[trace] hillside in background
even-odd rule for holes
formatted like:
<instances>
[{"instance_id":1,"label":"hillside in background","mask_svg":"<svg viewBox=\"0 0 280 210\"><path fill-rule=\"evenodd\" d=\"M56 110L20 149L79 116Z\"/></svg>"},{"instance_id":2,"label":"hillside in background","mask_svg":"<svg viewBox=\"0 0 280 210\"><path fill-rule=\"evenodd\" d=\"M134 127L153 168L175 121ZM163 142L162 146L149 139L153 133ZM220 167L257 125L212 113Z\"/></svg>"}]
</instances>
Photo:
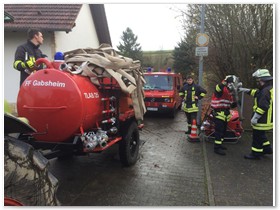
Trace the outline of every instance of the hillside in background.
<instances>
[{"instance_id":1,"label":"hillside in background","mask_svg":"<svg viewBox=\"0 0 280 210\"><path fill-rule=\"evenodd\" d=\"M162 50L158 51L143 51L142 69L147 70L148 67L150 67L155 71L165 70L169 67L171 68L172 72L181 73L183 77L186 77L187 76L187 72L181 72L173 67L174 61L174 59L172 55L173 54L173 50ZM193 76L194 74L194 78L197 79L195 73L192 73Z\"/></svg>"},{"instance_id":2,"label":"hillside in background","mask_svg":"<svg viewBox=\"0 0 280 210\"><path fill-rule=\"evenodd\" d=\"M170 66L172 70L174 59L173 61L172 52L174 51L170 50L163 50L159 51L143 51L143 57L142 66L145 71L148 67L150 67L154 69L154 71L158 71L162 69L166 69Z\"/></svg>"}]
</instances>

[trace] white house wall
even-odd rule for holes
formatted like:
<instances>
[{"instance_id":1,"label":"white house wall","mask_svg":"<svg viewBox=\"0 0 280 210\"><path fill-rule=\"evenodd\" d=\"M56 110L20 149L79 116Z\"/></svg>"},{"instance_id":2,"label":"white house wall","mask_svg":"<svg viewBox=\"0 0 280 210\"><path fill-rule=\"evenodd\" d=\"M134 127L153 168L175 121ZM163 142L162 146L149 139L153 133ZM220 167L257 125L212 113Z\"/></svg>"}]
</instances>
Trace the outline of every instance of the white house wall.
<instances>
[{"instance_id":1,"label":"white house wall","mask_svg":"<svg viewBox=\"0 0 280 210\"><path fill-rule=\"evenodd\" d=\"M89 5L85 3L82 7L76 20L76 26L69 33L63 32L55 32L55 37L53 41L53 33L51 32L43 34L44 38L44 43L40 48L44 54L46 54L50 60L53 60L54 53L57 51L61 51L63 52L79 48L88 48L86 47L96 48L99 46L99 42L90 10ZM8 102L12 103L16 103L18 93L19 89L20 77L20 72L13 68L14 56L17 46L26 42L27 36L26 32L4 32L4 97Z\"/></svg>"},{"instance_id":2,"label":"white house wall","mask_svg":"<svg viewBox=\"0 0 280 210\"><path fill-rule=\"evenodd\" d=\"M79 48L97 48L99 45L99 43L95 27L90 10L89 5L85 3L82 7L76 20L76 25L72 30L72 31L67 34L65 33L67 32L55 32L55 34L56 50L64 52L72 50Z\"/></svg>"}]
</instances>

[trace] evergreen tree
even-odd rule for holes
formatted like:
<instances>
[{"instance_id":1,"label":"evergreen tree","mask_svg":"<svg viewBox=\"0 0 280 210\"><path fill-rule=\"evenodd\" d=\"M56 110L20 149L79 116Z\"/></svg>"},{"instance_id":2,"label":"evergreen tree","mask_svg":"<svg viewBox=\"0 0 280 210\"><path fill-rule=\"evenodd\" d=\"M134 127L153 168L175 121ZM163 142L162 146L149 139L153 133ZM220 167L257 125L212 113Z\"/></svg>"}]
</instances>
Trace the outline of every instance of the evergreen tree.
<instances>
[{"instance_id":1,"label":"evergreen tree","mask_svg":"<svg viewBox=\"0 0 280 210\"><path fill-rule=\"evenodd\" d=\"M124 31L122 36L121 37L122 40L117 47L120 52L120 54L126 57L132 58L134 60L138 60L142 61L142 57L143 55L141 47L139 43L137 43L137 38L138 38L128 26L127 29Z\"/></svg>"},{"instance_id":2,"label":"evergreen tree","mask_svg":"<svg viewBox=\"0 0 280 210\"><path fill-rule=\"evenodd\" d=\"M174 61L173 68L176 69L176 72L180 72L184 77L194 72L194 67L196 66L195 53L195 43L194 45L193 41L187 41L187 38L186 38L177 44L179 45L176 47L175 48L173 52L173 57Z\"/></svg>"}]
</instances>

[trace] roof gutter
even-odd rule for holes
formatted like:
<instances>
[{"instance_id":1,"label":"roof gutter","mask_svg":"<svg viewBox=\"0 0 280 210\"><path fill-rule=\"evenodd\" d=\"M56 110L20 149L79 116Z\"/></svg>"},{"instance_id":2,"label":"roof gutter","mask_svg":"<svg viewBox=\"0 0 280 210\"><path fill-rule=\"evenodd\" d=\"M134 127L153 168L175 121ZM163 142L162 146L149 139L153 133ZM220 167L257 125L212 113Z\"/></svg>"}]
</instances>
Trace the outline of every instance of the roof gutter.
<instances>
[{"instance_id":1,"label":"roof gutter","mask_svg":"<svg viewBox=\"0 0 280 210\"><path fill-rule=\"evenodd\" d=\"M109 30L106 15L104 7L104 4L89 4L90 10L92 15L93 21L95 25L98 38L99 42L99 44L106 43L111 45L112 46Z\"/></svg>"}]
</instances>

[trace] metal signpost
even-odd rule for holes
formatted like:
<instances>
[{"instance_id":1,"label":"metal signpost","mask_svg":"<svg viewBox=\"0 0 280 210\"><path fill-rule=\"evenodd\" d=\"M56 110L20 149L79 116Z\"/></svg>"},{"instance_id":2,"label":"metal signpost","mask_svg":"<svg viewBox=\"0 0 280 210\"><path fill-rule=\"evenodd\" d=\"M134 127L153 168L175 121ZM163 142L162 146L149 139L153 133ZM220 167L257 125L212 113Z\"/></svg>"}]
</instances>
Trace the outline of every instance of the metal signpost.
<instances>
[{"instance_id":1,"label":"metal signpost","mask_svg":"<svg viewBox=\"0 0 280 210\"><path fill-rule=\"evenodd\" d=\"M203 76L203 56L208 56L208 48L207 46L209 41L209 37L208 35L204 33L204 24L205 8L205 4L202 4L201 7L201 23L200 32L197 36L196 40L196 44L200 47L196 47L196 53L195 51L196 56L200 56L199 61L199 83L197 83L201 86L203 86L202 78ZM197 119L198 125L202 124L201 123L201 102L199 99L198 106L199 109Z\"/></svg>"}]
</instances>

